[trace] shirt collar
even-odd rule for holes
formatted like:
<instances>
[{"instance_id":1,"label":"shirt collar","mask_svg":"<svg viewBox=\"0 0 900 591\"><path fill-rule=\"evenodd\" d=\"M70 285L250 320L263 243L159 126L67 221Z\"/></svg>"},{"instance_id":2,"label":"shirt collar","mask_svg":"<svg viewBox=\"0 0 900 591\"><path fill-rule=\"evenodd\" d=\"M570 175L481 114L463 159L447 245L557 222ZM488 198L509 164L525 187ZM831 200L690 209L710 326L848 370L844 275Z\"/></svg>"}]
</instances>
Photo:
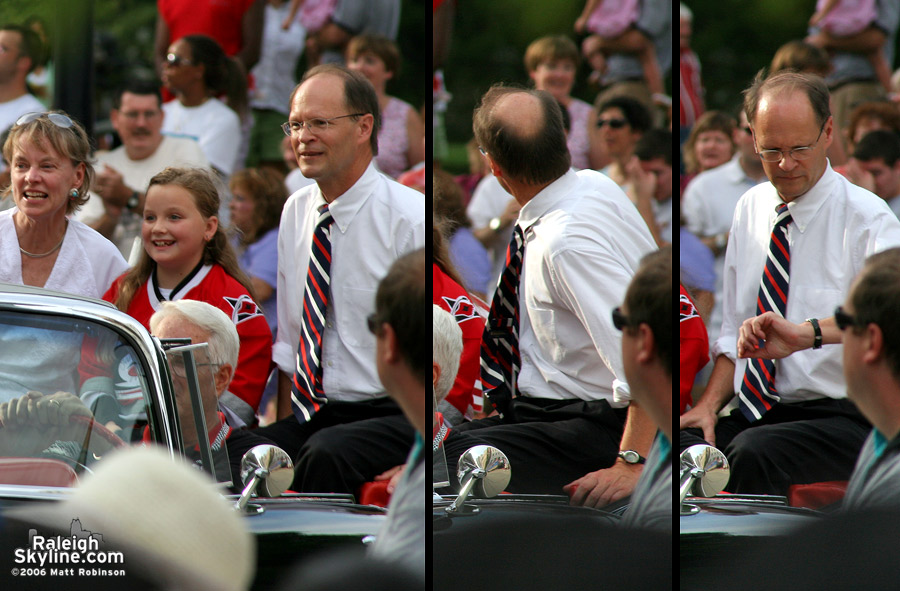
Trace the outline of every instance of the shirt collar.
<instances>
[{"instance_id":1,"label":"shirt collar","mask_svg":"<svg viewBox=\"0 0 900 591\"><path fill-rule=\"evenodd\" d=\"M570 168L565 174L549 184L524 205L520 211L517 225L525 231L534 224L546 213L574 191L579 182L578 174Z\"/></svg>"},{"instance_id":2,"label":"shirt collar","mask_svg":"<svg viewBox=\"0 0 900 591\"><path fill-rule=\"evenodd\" d=\"M839 181L838 174L831 168L830 163L826 161L826 168L822 176L814 186L806 193L788 204L793 226L802 233L814 218L831 194L835 185ZM782 202L776 191L775 196L776 202ZM775 216L775 207L773 206L771 215Z\"/></svg>"},{"instance_id":3,"label":"shirt collar","mask_svg":"<svg viewBox=\"0 0 900 591\"><path fill-rule=\"evenodd\" d=\"M381 176L375 167L373 159L358 180L346 191L331 202L328 208L334 221L342 233L345 232L352 220L374 190ZM315 208L319 207L326 202L323 195L317 185L315 192Z\"/></svg>"}]
</instances>

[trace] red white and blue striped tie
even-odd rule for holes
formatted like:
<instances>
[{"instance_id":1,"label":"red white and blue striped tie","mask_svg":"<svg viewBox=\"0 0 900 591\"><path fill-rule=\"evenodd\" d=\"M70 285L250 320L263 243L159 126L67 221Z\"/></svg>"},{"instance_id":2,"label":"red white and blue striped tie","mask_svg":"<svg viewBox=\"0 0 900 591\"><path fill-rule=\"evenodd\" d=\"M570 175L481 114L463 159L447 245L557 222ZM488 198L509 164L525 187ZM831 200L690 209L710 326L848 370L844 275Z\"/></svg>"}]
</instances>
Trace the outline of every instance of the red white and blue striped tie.
<instances>
[{"instance_id":1,"label":"red white and blue striped tie","mask_svg":"<svg viewBox=\"0 0 900 591\"><path fill-rule=\"evenodd\" d=\"M777 216L771 235L766 263L760 285L757 303L757 315L771 311L785 318L789 284L790 262L790 251L787 236L787 227L792 220L787 204L781 203L776 208ZM775 387L776 367L773 360L753 358L749 360L739 394L740 408L745 417L752 422L761 418L780 398Z\"/></svg>"},{"instance_id":2,"label":"red white and blue striped tie","mask_svg":"<svg viewBox=\"0 0 900 591\"><path fill-rule=\"evenodd\" d=\"M484 393L490 397L491 402L500 413L504 414L511 400L516 394L515 380L520 367L520 358L518 342L519 320L518 297L517 293L524 252L524 233L517 224L506 254L506 267L501 275L499 283L493 297L489 315L483 335L481 350L481 381Z\"/></svg>"},{"instance_id":3,"label":"red white and blue striped tie","mask_svg":"<svg viewBox=\"0 0 900 591\"><path fill-rule=\"evenodd\" d=\"M313 234L303 301L302 322L295 370L292 383L292 409L299 423L306 423L327 401L322 382L322 367L321 362L322 340L329 297L331 256L330 229L333 219L328 209L329 205L325 204L318 208L319 218Z\"/></svg>"}]
</instances>

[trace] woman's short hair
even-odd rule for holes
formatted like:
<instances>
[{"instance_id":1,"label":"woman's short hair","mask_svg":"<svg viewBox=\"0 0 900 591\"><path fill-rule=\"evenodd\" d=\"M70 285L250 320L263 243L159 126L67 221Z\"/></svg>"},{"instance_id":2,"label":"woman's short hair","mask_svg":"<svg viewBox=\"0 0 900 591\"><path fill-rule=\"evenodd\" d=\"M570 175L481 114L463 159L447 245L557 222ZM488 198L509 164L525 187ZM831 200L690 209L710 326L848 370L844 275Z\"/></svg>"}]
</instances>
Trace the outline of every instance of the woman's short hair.
<instances>
[{"instance_id":1,"label":"woman's short hair","mask_svg":"<svg viewBox=\"0 0 900 591\"><path fill-rule=\"evenodd\" d=\"M733 134L736 127L736 120L731 116L723 111L709 110L699 117L692 128L690 134L683 147L683 155L686 171L690 173L699 172L700 165L694 152L694 148L700 134L705 132L720 131L727 137L732 147L732 156L735 149Z\"/></svg>"},{"instance_id":2,"label":"woman's short hair","mask_svg":"<svg viewBox=\"0 0 900 591\"><path fill-rule=\"evenodd\" d=\"M83 163L85 172L82 184L77 189L77 197L68 200L66 214L71 214L87 202L89 197L88 192L93 182L95 172L91 162L91 146L89 138L80 123L62 111L50 111L22 125L14 125L9 131L3 146L3 157L11 164L15 150L20 149L26 141L45 151L50 147L62 157L70 159L74 166ZM63 128L45 115L56 113L71 121L72 125ZM11 191L11 185L7 192Z\"/></svg>"},{"instance_id":3,"label":"woman's short hair","mask_svg":"<svg viewBox=\"0 0 900 591\"><path fill-rule=\"evenodd\" d=\"M452 315L437 305L433 305L433 326L432 330L433 344L433 360L441 369L441 373L437 383L434 387L436 402L440 403L452 389L458 370L463 347L462 332L458 324Z\"/></svg>"},{"instance_id":4,"label":"woman's short hair","mask_svg":"<svg viewBox=\"0 0 900 591\"><path fill-rule=\"evenodd\" d=\"M234 173L230 178L229 185L233 193L235 189L243 189L253 197L253 228L243 233L241 237L241 243L246 246L255 242L271 229L278 227L282 211L288 195L282 177L271 169L261 168L249 168Z\"/></svg>"},{"instance_id":5,"label":"woman's short hair","mask_svg":"<svg viewBox=\"0 0 900 591\"><path fill-rule=\"evenodd\" d=\"M527 47L524 58L524 63L528 72L534 72L539 65L547 61L568 60L578 67L580 63L580 55L577 47L573 40L563 35L541 37L534 41Z\"/></svg>"},{"instance_id":6,"label":"woman's short hair","mask_svg":"<svg viewBox=\"0 0 900 591\"><path fill-rule=\"evenodd\" d=\"M401 63L401 54L396 44L387 37L380 35L368 33L364 33L354 37L350 40L346 50L347 59L351 60L357 57L362 53L369 52L375 55L384 62L386 71L393 73L395 77L399 74Z\"/></svg>"}]
</instances>

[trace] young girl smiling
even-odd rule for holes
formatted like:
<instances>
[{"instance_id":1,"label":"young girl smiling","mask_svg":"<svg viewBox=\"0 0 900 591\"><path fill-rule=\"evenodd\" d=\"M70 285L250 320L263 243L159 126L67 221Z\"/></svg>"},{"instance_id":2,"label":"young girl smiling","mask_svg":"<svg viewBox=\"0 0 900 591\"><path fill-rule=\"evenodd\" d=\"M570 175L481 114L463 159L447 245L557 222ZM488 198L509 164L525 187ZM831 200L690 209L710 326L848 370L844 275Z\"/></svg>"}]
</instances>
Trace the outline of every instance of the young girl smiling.
<instances>
[{"instance_id":1,"label":"young girl smiling","mask_svg":"<svg viewBox=\"0 0 900 591\"><path fill-rule=\"evenodd\" d=\"M204 301L224 311L235 324L242 343L238 363L230 389L219 400L224 405L246 424L253 424L271 362L271 331L254 297L250 281L240 269L234 253L218 223L219 195L212 180L206 172L198 169L167 168L151 179L146 195L142 228L144 251L138 264L115 281L103 297L149 328L149 319L161 306L161 302L188 299Z\"/></svg>"}]
</instances>

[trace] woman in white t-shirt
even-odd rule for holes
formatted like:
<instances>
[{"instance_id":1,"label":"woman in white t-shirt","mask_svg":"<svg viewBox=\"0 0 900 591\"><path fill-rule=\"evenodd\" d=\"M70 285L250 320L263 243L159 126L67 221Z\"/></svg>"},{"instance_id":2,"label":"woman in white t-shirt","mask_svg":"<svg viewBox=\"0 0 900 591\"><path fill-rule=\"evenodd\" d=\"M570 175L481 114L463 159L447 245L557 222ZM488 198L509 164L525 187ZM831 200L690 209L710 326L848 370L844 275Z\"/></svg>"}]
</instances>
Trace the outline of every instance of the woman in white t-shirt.
<instances>
[{"instance_id":1,"label":"woman in white t-shirt","mask_svg":"<svg viewBox=\"0 0 900 591\"><path fill-rule=\"evenodd\" d=\"M198 141L211 165L226 177L239 168L243 168L240 147L247 144L242 139L242 122L247 116L247 98L246 77L237 62L226 57L218 43L206 35L188 35L172 43L163 66L162 82L177 98L163 105L165 116L162 132L168 135L190 137ZM224 94L227 99L224 103L216 97Z\"/></svg>"}]
</instances>

